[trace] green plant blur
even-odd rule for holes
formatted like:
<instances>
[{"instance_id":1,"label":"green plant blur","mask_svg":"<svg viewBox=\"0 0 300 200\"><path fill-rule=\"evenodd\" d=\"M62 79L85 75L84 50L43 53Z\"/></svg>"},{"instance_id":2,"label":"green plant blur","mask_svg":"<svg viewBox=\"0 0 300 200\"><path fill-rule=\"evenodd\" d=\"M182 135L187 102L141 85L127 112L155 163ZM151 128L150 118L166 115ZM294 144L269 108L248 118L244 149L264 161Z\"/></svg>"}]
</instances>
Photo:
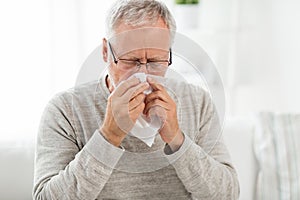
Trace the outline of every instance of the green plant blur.
<instances>
[{"instance_id":1,"label":"green plant blur","mask_svg":"<svg viewBox=\"0 0 300 200\"><path fill-rule=\"evenodd\" d=\"M175 0L175 3L178 4L198 4L199 2L199 0Z\"/></svg>"}]
</instances>

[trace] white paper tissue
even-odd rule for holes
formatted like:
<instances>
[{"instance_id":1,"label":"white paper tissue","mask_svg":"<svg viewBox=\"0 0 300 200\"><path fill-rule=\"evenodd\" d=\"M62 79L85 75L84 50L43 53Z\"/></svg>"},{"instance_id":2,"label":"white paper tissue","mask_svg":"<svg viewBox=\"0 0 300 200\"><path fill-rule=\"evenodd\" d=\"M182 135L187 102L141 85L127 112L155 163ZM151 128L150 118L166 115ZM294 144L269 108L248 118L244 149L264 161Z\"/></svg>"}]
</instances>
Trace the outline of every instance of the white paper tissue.
<instances>
[{"instance_id":1,"label":"white paper tissue","mask_svg":"<svg viewBox=\"0 0 300 200\"><path fill-rule=\"evenodd\" d=\"M140 115L136 122L134 126L131 130L129 134L138 138L145 143L150 147L153 145L155 137L162 125L162 122L159 116L155 115L156 114L154 113L159 109L164 109L160 107L155 107L154 109L157 110L153 112L154 114L148 117L148 118L143 114ZM147 77L148 76L144 73L136 73L132 75L136 77L142 82L145 82ZM151 87L143 93L148 94L150 94L152 91ZM150 76L154 78L156 78L154 76Z\"/></svg>"}]
</instances>

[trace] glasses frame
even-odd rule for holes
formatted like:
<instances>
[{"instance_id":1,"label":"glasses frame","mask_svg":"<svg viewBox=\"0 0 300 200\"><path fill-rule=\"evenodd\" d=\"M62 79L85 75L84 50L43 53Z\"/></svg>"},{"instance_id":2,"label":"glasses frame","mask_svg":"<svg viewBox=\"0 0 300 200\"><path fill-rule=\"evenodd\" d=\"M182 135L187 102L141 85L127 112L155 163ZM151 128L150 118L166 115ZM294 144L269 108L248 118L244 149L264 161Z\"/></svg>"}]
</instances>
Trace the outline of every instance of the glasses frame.
<instances>
[{"instance_id":1,"label":"glasses frame","mask_svg":"<svg viewBox=\"0 0 300 200\"><path fill-rule=\"evenodd\" d=\"M145 63L146 67L149 62L143 63L138 60L124 59L116 58L116 57L113 50L111 45L109 41L108 44L108 45L112 55L114 63L117 64L118 64L118 61L134 61L140 64L137 65L138 68L140 68L142 64L143 66ZM172 63L172 50L173 49L169 48L169 60L158 60L154 62L167 62L169 67Z\"/></svg>"}]
</instances>

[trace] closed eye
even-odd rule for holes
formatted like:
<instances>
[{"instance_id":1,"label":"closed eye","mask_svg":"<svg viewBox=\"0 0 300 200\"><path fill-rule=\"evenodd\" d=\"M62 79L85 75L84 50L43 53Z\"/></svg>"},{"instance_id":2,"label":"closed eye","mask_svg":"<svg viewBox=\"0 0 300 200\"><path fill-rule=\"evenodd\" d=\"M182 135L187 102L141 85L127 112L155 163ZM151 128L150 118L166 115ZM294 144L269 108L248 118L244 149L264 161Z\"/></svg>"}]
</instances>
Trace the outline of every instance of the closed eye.
<instances>
[{"instance_id":1,"label":"closed eye","mask_svg":"<svg viewBox=\"0 0 300 200\"><path fill-rule=\"evenodd\" d=\"M153 63L158 62L156 63L163 62L168 62L168 60L166 59L163 59L159 60L147 60L148 63L151 63L149 62Z\"/></svg>"}]
</instances>

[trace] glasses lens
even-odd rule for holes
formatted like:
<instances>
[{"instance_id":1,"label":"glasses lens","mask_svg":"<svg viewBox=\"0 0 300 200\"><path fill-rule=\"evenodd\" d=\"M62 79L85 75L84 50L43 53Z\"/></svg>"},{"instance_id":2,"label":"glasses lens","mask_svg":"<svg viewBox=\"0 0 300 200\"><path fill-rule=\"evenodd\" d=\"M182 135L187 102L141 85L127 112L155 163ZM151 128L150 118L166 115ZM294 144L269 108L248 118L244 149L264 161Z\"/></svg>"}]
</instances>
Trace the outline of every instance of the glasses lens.
<instances>
[{"instance_id":1,"label":"glasses lens","mask_svg":"<svg viewBox=\"0 0 300 200\"><path fill-rule=\"evenodd\" d=\"M148 62L148 70L151 72L157 72L166 71L168 66L168 62Z\"/></svg>"},{"instance_id":2,"label":"glasses lens","mask_svg":"<svg viewBox=\"0 0 300 200\"><path fill-rule=\"evenodd\" d=\"M119 60L119 62L120 62L118 67L122 70L125 71L132 71L136 70L139 64L139 62L138 61L130 60Z\"/></svg>"},{"instance_id":3,"label":"glasses lens","mask_svg":"<svg viewBox=\"0 0 300 200\"><path fill-rule=\"evenodd\" d=\"M146 65L144 64L139 62L139 61L121 59L119 60L119 64L118 66L120 70L131 72L138 71L142 66L142 65ZM168 66L168 62L166 61L151 61L153 62L149 62L146 64L147 66L147 70L150 72L162 72L166 71Z\"/></svg>"}]
</instances>

